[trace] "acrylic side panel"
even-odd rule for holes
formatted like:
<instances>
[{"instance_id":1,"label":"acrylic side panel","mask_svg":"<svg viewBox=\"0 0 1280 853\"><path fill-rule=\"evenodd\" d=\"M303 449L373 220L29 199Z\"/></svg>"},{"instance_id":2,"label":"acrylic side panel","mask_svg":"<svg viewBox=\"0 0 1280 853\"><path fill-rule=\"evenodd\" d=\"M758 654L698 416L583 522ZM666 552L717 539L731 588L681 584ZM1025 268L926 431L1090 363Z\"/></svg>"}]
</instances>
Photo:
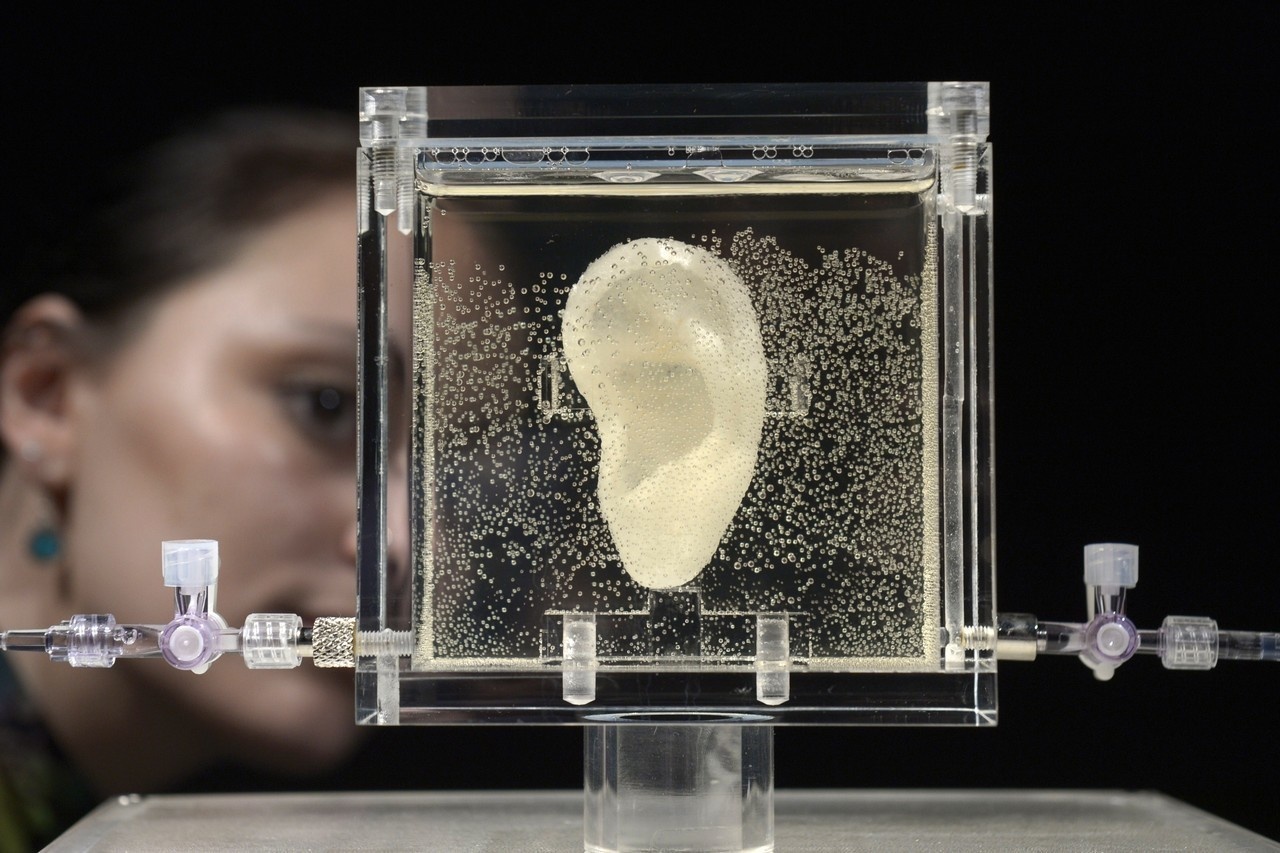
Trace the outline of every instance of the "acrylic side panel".
<instances>
[{"instance_id":1,"label":"acrylic side panel","mask_svg":"<svg viewBox=\"0 0 1280 853\"><path fill-rule=\"evenodd\" d=\"M651 710L705 710L800 722L990 722L994 711L994 668L980 647L990 616L990 560L982 542L986 427L976 364L985 352L985 250L953 274L942 164L949 154L924 132L892 138L790 139L782 149L735 137L697 145L576 138L572 146L416 144L411 445L412 611L415 651L410 667L369 666L361 677L367 698L398 690L398 720L584 720ZM575 353L620 349L684 323L707 340L758 339L758 357L702 355L654 356L588 375ZM622 548L637 513L681 528L706 527L706 564L673 587L637 570L636 547L665 558L678 554L659 534ZM719 529L702 507L724 469L717 432L759 385L762 401L748 468ZM664 277L689 301L667 314L636 314L633 282ZM570 327L565 310L593 276L616 310L592 327ZM698 298L739 288L750 306L748 314L699 313ZM623 416L603 409L601 392L580 382L628 380ZM605 493L634 474L627 497L656 482L624 519ZM676 282L657 255L704 266ZM962 253L984 239L985 228L964 215ZM717 165L695 170L690 152L716 146ZM630 465L635 446L669 454ZM947 393L959 368L962 394Z\"/></svg>"}]
</instances>

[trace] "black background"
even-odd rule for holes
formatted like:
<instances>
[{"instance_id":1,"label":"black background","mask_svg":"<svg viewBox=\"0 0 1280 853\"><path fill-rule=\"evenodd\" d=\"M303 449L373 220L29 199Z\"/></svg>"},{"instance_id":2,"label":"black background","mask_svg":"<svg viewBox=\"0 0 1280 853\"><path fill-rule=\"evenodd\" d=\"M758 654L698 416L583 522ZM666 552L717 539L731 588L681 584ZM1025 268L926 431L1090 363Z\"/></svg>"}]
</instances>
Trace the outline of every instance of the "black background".
<instances>
[{"instance_id":1,"label":"black background","mask_svg":"<svg viewBox=\"0 0 1280 853\"><path fill-rule=\"evenodd\" d=\"M1271 421L1277 378L1275 304L1278 184L1274 135L1276 11L1266 4L1223 4L1195 17L1144 7L1118 12L1106 5L1080 4L1052 12L988 13L967 4L767 5L767 12L740 16L731 8L676 4L607 10L562 2L524 3L514 19L488 4L417 4L395 11L325 14L306 4L217 12L87 13L72 5L51 13L10 13L3 27L5 253L17 264L48 230L73 226L77 208L92 203L94 172L155 137L213 109L255 103L331 106L355 115L357 86L396 84L990 79L996 196L995 224L998 607L1066 621L1084 617L1080 547L1093 541L1130 541L1142 545L1142 576L1129 613L1144 628L1170 613L1214 616L1224 628L1280 630L1275 441ZM1166 673L1154 659L1136 659L1103 685L1074 659L1043 658L1031 664L1001 664L999 725L995 730L794 728L776 733L779 786L1092 787L1160 790L1265 834L1280 837L1276 790L1280 666L1226 662L1210 673ZM474 788L579 785L581 733L575 729L444 728L380 731L365 754L320 787ZM299 786L229 774L200 780L195 787Z\"/></svg>"}]
</instances>

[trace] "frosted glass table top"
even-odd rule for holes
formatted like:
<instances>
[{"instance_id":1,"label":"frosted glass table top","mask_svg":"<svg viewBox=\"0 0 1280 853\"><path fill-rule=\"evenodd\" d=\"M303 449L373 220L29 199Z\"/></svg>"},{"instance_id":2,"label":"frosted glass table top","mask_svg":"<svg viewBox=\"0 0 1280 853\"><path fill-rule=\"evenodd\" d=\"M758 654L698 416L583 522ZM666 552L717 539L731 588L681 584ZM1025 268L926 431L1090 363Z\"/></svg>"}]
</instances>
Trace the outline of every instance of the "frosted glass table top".
<instances>
[{"instance_id":1,"label":"frosted glass table top","mask_svg":"<svg viewBox=\"0 0 1280 853\"><path fill-rule=\"evenodd\" d=\"M507 851L580 851L582 847L582 795L577 791L165 796L125 798L106 802L48 848L54 851L237 851L245 849ZM1207 851L1280 850L1280 845L1161 794L1098 791L901 791L790 790L776 794L776 846L778 851L1037 850L1142 851L1156 850Z\"/></svg>"}]
</instances>

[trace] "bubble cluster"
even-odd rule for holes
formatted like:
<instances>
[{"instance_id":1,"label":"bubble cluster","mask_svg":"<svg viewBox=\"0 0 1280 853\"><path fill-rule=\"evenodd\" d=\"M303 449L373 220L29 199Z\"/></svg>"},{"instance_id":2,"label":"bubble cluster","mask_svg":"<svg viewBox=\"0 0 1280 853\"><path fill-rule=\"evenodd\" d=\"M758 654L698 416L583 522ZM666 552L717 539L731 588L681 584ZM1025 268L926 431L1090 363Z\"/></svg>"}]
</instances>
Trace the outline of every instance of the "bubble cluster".
<instances>
[{"instance_id":1,"label":"bubble cluster","mask_svg":"<svg viewBox=\"0 0 1280 853\"><path fill-rule=\"evenodd\" d=\"M922 334L922 275L897 273L892 264L856 247L819 251L821 260L815 265L781 246L776 239L746 230L734 236L728 254L735 267L750 271L760 312L766 355L771 364L812 364L810 410L805 418L776 418L766 423L756 474L720 552L751 572L745 579L724 571L709 573L703 584L704 598L726 601L744 597L764 611L801 611L810 615L807 640L816 656L909 658L922 656L926 599L925 554L926 485L924 421L925 338Z\"/></svg>"},{"instance_id":2,"label":"bubble cluster","mask_svg":"<svg viewBox=\"0 0 1280 853\"><path fill-rule=\"evenodd\" d=\"M805 219L734 211L713 216L672 205L640 218L629 208L549 214L508 202L457 200L432 213L432 256L423 260L415 310L415 556L419 665L530 665L557 654L560 612L596 612L602 653L641 658L653 648L645 627L655 585L629 574L602 507L601 485L610 441L631 442L637 462L614 471L634 483L703 442L717 406L706 402L732 380L689 369L688 360L655 355L678 338L669 319L699 312L676 303L623 320L627 306L601 298L598 304L615 326L644 329L630 342L563 321L573 283L613 246L646 237L683 245L726 266L746 290L755 326L740 318L710 324L757 328L768 380L754 470L706 564L679 592L697 596L702 656L749 657L751 612L793 613L793 652L815 666L911 668L936 660L937 648L926 639L938 624L935 288L927 214L914 196L867 200L863 195L836 226L810 233ZM570 351L650 347L640 364L645 393L615 398L615 407L643 407L610 425L592 397L619 386L606 372L546 372ZM757 386L751 358L735 357L744 389ZM558 383L558 408L550 415L539 403L548 382ZM784 378L798 375L807 381L800 412ZM683 215L692 226L675 232L669 223ZM723 285L704 275L707 293Z\"/></svg>"}]
</instances>

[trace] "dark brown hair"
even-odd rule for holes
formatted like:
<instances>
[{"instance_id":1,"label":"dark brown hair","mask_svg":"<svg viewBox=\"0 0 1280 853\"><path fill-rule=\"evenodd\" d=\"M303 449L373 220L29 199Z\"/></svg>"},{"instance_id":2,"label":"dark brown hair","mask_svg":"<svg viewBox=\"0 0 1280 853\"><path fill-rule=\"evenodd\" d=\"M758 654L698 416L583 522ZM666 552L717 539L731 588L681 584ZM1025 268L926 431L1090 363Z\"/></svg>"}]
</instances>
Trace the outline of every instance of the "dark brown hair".
<instances>
[{"instance_id":1,"label":"dark brown hair","mask_svg":"<svg viewBox=\"0 0 1280 853\"><path fill-rule=\"evenodd\" d=\"M356 122L321 113L258 110L223 114L142 152L104 186L97 186L89 169L78 201L91 209L75 218L57 248L46 248L40 263L5 290L0 310L0 329L24 301L44 292L59 292L74 301L90 322L102 327L116 324L169 288L228 261L256 229L344 185L353 188L353 230Z\"/></svg>"}]
</instances>

